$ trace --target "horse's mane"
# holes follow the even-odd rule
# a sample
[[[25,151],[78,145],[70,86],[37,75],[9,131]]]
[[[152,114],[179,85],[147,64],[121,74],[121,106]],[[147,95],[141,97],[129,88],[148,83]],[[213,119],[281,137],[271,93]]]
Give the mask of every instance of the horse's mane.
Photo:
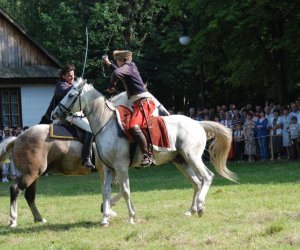
[[[105,95],[101,94],[103,93],[101,92],[97,89],[91,84],[85,84],[83,90],[84,88],[84,92],[86,92],[88,96],[88,98],[91,102],[92,101],[100,97],[101,97],[106,100],[106,99]]]
[[[125,91],[123,92],[122,92],[110,98],[109,101],[113,103],[116,106],[123,105],[127,106],[126,105],[128,101],[127,93]]]
[[[102,110],[100,120],[99,117],[95,116],[94,119],[99,118],[97,119],[102,121],[101,122],[105,123],[110,119],[111,115],[110,109],[106,109],[106,99],[104,95],[101,92],[94,88],[92,84],[85,84],[84,89],[85,89],[87,94],[88,94],[87,98],[91,104],[92,103],[93,103],[94,109],[97,110]]]
[[[125,107],[128,101],[127,94],[125,91],[118,94],[109,98],[108,98],[104,95],[97,89],[91,84],[86,84],[85,87],[89,92],[91,96],[90,95],[90,100],[92,100],[96,97],[97,98],[99,93],[100,96],[102,96],[108,101],[112,103],[113,103],[114,106],[125,105]]]

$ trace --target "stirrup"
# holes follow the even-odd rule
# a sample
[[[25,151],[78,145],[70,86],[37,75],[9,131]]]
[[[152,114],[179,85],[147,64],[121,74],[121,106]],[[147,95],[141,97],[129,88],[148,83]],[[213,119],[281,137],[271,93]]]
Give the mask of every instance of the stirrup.
[[[153,158],[147,154],[145,154],[144,153],[143,158],[141,162],[141,166],[145,166],[150,165],[154,162]]]

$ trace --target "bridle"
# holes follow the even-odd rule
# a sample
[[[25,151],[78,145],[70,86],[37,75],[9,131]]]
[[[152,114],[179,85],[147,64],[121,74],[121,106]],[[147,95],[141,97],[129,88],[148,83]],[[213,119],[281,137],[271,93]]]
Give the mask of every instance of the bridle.
[[[78,98],[79,98],[79,110],[82,110],[81,99],[82,89],[78,91],[74,86],[73,89],[78,93],[69,93],[68,96],[70,97],[74,97],[74,95],[76,95],[74,99],[69,106],[70,107],[67,107],[60,102],[58,105],[58,109],[64,114],[71,114],[71,111],[75,104]],[[108,121],[95,133],[93,130],[92,133],[95,137],[96,136],[102,132],[107,126],[111,120],[112,116],[108,119]],[[103,155],[101,158],[101,152],[96,143],[96,147],[98,155],[100,159],[106,166],[111,167],[110,164],[109,165],[105,159],[104,161]],[[87,117],[90,115],[91,111],[89,113],[84,116]],[[92,128],[91,129],[92,131]]]
[[[74,99],[69,106],[70,107],[67,107],[60,102],[59,101],[58,107],[60,111],[64,114],[68,114],[67,115],[71,114],[71,111],[77,100],[79,97],[79,104],[80,110],[82,110],[81,105],[81,96],[82,90],[78,91],[74,88],[77,93],[76,97]],[[71,93],[67,95],[69,95],[69,97],[73,97],[74,95],[75,94]]]

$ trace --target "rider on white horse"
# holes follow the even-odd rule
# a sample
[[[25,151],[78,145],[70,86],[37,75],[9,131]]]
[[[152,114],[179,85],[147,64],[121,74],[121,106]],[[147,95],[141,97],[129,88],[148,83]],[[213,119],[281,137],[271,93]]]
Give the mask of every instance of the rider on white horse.
[[[151,150],[149,148],[146,138],[141,129],[141,127],[147,126],[147,121],[148,117],[152,115],[155,108],[155,104],[151,97],[152,96],[148,91],[141,77],[137,67],[133,61],[132,63],[132,52],[128,50],[117,50],[113,52],[113,57],[117,64],[117,66],[111,63],[107,56],[103,58],[103,62],[108,65],[113,72],[111,76],[111,80],[108,88],[106,91],[109,93],[114,93],[117,82],[120,80],[123,84],[128,96],[129,102],[133,109],[133,113],[131,118],[129,127],[131,132],[139,146],[143,154],[143,157],[141,163],[142,166],[150,165],[154,162]]]
[[[50,117],[52,112],[55,108],[69,91],[72,87],[74,82],[75,74],[75,66],[67,64],[66,66],[61,69],[59,76],[59,80],[54,91],[54,95],[48,108],[40,123],[44,123],[48,124],[51,123]],[[82,165],[88,168],[95,168],[91,160],[91,152],[93,140],[93,135],[90,128],[89,124],[86,118],[80,112],[76,112],[76,113],[72,115],[68,115],[65,119],[70,123],[86,131],[82,151]]]

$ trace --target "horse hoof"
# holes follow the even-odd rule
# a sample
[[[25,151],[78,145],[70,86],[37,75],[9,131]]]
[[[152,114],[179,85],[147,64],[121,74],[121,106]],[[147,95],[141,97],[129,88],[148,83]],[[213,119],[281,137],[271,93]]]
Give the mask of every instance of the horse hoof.
[[[192,216],[196,211],[191,209],[187,211],[183,214],[186,216]]]
[[[198,216],[201,218],[205,210],[204,206],[203,208],[199,209],[198,212]]]
[[[17,222],[15,221],[10,221],[9,224],[9,228],[16,228],[17,226]]]
[[[191,211],[187,211],[183,214],[186,216],[192,216],[193,214]]]
[[[187,211],[183,214],[186,216],[191,216],[193,214],[189,211]]]
[[[130,218],[129,220],[129,224],[134,225],[135,223],[133,218]]]
[[[46,219],[42,218],[41,219],[35,220],[33,221],[36,223],[47,223],[48,221]]]
[[[103,227],[108,227],[109,225],[109,223],[107,222],[102,222],[101,225]]]

